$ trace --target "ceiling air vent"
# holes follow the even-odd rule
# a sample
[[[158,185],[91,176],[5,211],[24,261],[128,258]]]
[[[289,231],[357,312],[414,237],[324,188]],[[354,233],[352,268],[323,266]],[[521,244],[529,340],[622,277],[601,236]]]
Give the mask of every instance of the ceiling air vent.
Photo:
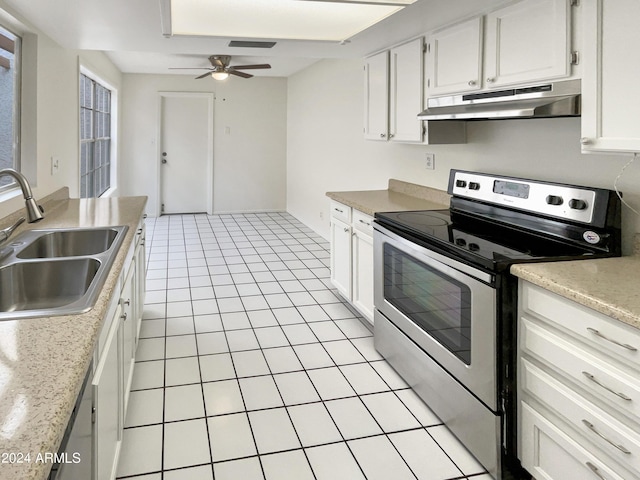
[[[230,41],[228,45],[230,47],[253,48],[272,48],[277,42],[257,41]]]

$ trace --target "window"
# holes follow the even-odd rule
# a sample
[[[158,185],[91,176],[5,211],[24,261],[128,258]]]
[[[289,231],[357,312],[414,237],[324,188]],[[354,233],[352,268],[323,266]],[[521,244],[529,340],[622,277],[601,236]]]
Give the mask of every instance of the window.
[[[112,172],[112,165],[111,156],[112,146],[111,129],[112,91],[108,88],[81,72],[80,80],[80,198],[98,197],[105,193],[111,186]]]
[[[20,38],[0,25],[0,169],[9,168],[20,169],[18,144],[19,124],[19,71],[19,54]],[[15,181],[10,177],[2,177],[0,181],[0,191],[8,189]]]

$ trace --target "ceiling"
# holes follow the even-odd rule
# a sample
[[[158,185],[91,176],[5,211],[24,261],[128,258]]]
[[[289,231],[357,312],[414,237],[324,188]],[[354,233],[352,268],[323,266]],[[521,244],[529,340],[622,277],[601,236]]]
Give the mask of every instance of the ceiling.
[[[163,36],[160,0],[28,0],[2,0],[9,8],[66,48],[104,51],[121,71],[127,73],[171,74],[194,75],[190,70],[169,70],[170,67],[209,67],[208,56],[214,54],[233,55],[232,64],[271,63],[272,69],[250,71],[257,76],[288,76],[323,58],[361,58],[369,54],[418,35],[472,13],[483,10],[504,0],[419,0],[350,38],[346,42],[290,39],[279,40],[272,49],[242,48],[228,47],[229,40],[246,40],[250,38],[231,36],[228,31],[226,36]]]

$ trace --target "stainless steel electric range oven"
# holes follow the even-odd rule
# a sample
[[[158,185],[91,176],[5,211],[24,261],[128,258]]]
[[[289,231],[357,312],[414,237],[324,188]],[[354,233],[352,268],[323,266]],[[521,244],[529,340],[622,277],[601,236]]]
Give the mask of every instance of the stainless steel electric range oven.
[[[374,336],[377,349],[496,479],[519,478],[520,469],[516,454],[516,401],[515,396],[517,279],[508,273],[514,263],[586,259],[620,255],[620,200],[613,191],[455,170],[451,170],[448,191],[453,196],[449,210],[376,213],[374,225]]]

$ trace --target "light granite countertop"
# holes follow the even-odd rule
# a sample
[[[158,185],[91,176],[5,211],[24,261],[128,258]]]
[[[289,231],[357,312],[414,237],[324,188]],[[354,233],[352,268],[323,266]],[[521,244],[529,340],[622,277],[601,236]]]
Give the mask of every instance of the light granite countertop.
[[[129,228],[93,309],[84,314],[51,317],[0,321],[0,480],[46,479],[52,464],[38,461],[38,454],[56,453],[91,359],[109,302],[116,288],[127,253],[136,233],[136,227],[144,211],[147,197],[130,197],[95,199],[68,199],[65,188],[44,200],[45,219],[35,224],[23,224],[19,231],[40,228],[87,227],[125,225]],[[30,455],[30,460],[19,464],[11,454],[22,456]],[[18,212],[2,220],[3,224],[22,214]]]
[[[387,190],[348,191],[340,192],[327,192],[326,195],[330,198],[372,216],[377,212],[428,210],[448,209],[450,197],[445,191],[435,189],[390,178]]]
[[[615,258],[515,265],[511,267],[511,273],[523,279],[629,325],[640,329],[640,235],[636,235],[634,255]]]

